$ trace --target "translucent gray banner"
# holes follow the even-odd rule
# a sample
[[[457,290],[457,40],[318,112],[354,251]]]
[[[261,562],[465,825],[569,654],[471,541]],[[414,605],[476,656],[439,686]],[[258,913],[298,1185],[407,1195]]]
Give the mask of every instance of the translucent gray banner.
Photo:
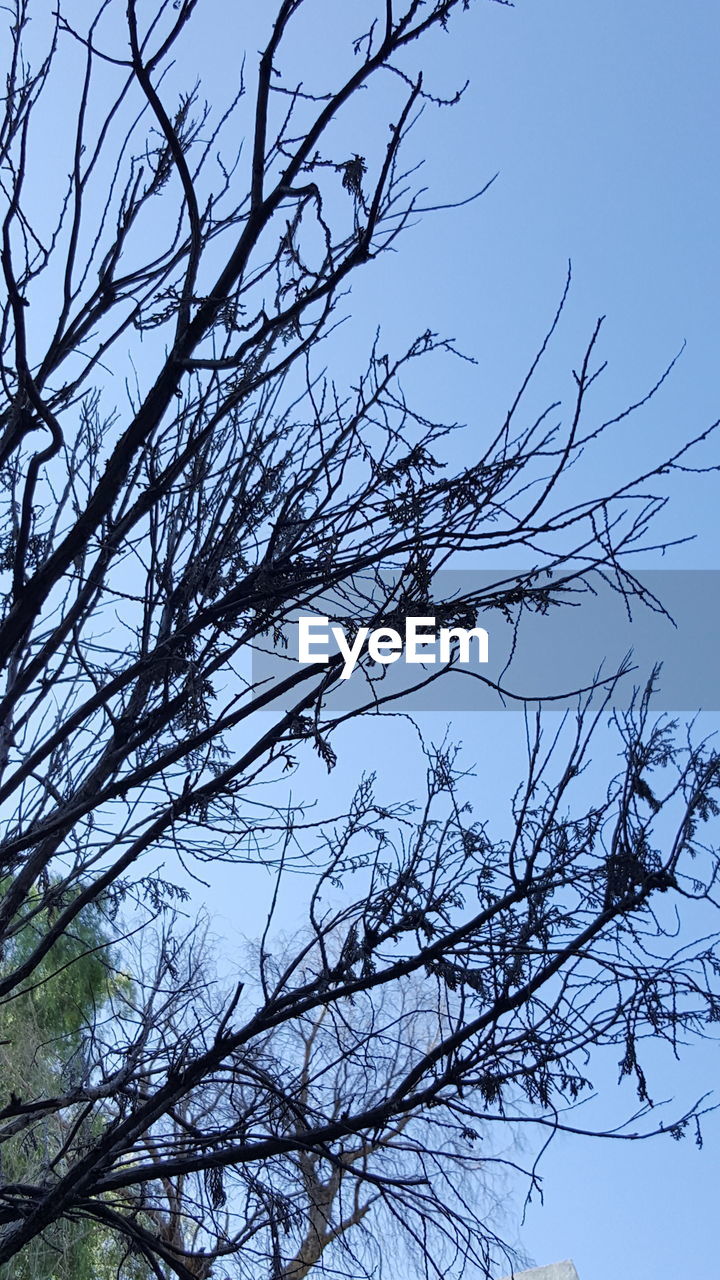
[[[396,711],[517,710],[526,701],[544,701],[560,707],[576,706],[578,693],[599,680],[609,683],[625,662],[631,668],[613,687],[612,705],[627,707],[637,687],[644,687],[654,667],[661,667],[650,705],[657,710],[693,712],[720,710],[720,682],[717,641],[720,631],[720,570],[654,570],[635,573],[643,597],[624,595],[608,581],[596,575],[591,589],[569,594],[562,605],[499,608],[498,584],[524,579],[526,571],[497,570],[482,573],[447,570],[433,578],[431,601],[393,612],[386,602],[392,595],[392,575],[374,579],[371,588],[362,583],[353,601],[349,589],[301,604],[279,634],[264,636],[253,652],[252,682],[259,693],[300,670],[301,634],[298,618],[304,618],[305,647],[310,636],[312,655],[339,653],[331,627],[343,632],[345,645],[360,651],[350,677],[335,681],[329,703],[337,713],[391,698]],[[469,660],[460,663],[457,639],[451,643],[455,666],[448,672],[440,661],[439,630],[460,625],[486,632],[488,661],[482,662],[482,636],[469,638]],[[437,644],[405,646],[406,616],[436,619]],[[452,620],[452,602],[470,597],[495,602],[458,622]],[[373,652],[386,660],[378,662],[367,649],[373,629],[391,633],[376,638]],[[359,621],[371,629],[360,650],[357,631]],[[433,628],[426,624],[414,626],[417,636],[429,639]],[[339,659],[316,667],[318,674],[337,669]]]

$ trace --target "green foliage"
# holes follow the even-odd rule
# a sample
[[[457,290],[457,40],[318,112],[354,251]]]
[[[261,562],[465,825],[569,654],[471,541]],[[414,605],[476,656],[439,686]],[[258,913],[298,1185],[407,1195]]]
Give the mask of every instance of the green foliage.
[[[48,1059],[48,1065],[59,1071],[81,1048],[84,1034],[95,1012],[106,1000],[114,981],[106,952],[107,939],[103,931],[101,910],[93,905],[80,913],[73,930],[59,939],[41,962],[26,989],[0,1007],[0,1024],[3,1040],[10,1040],[13,1047],[8,1065],[12,1074],[13,1062],[19,1063],[30,1053]],[[41,895],[39,891],[27,899],[21,926],[7,946],[0,973],[15,970],[33,950],[51,922],[52,908],[41,906]]]
[[[73,930],[59,938],[23,990],[0,1005],[0,1109],[11,1099],[26,1101],[60,1094],[85,1073],[85,1050],[95,1021],[106,1013],[110,995],[129,981],[113,970],[100,906],[94,905],[80,912]],[[2,1268],[3,1280],[111,1280],[121,1274],[125,1280],[139,1280],[148,1273],[133,1260],[123,1258],[126,1250],[97,1223],[79,1218],[57,1222]],[[41,1117],[22,1129],[2,1146],[2,1175],[5,1182],[40,1182],[62,1175],[62,1162],[50,1168],[50,1157],[63,1147],[64,1130],[83,1122],[76,1107]],[[13,970],[32,952],[53,919],[45,888],[28,897],[20,927],[7,946],[0,967],[0,975]]]

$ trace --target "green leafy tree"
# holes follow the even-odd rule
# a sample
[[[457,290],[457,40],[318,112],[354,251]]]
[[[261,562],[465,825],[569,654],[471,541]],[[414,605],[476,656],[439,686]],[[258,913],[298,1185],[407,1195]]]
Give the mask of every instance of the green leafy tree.
[[[41,1100],[61,1096],[87,1074],[92,1055],[92,1028],[108,1014],[110,993],[129,988],[129,980],[113,969],[106,923],[100,904],[91,904],[78,915],[72,930],[62,935],[45,956],[31,983],[0,1004],[0,1077],[11,1104],[22,1117]],[[105,1280],[117,1277],[121,1262],[126,1280],[139,1280],[149,1274],[107,1229],[80,1216],[55,1222],[35,1238],[26,1250],[6,1264],[2,1274],[10,1280]],[[64,1170],[62,1152],[70,1136],[92,1142],[101,1130],[102,1117],[85,1117],[81,1106],[44,1110],[40,1105],[38,1122],[29,1128],[14,1121],[1,1122],[0,1166],[4,1183],[23,1185],[48,1176],[61,1177]],[[39,944],[61,904],[46,905],[55,884],[29,895],[18,928],[5,949],[0,975],[13,970]]]

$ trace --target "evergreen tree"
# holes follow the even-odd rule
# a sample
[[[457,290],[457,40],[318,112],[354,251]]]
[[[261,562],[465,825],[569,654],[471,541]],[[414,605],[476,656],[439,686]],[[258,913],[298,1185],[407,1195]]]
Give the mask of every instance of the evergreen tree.
[[[37,1105],[37,1100],[61,1096],[89,1075],[89,1051],[95,1024],[109,1013],[108,995],[129,981],[113,969],[101,904],[90,904],[78,915],[73,930],[58,938],[30,982],[0,1004],[0,1077],[14,1107]],[[7,1263],[2,1276],[11,1280],[112,1280],[121,1274],[124,1280],[140,1280],[149,1273],[136,1258],[130,1258],[121,1242],[99,1224],[77,1216],[59,1220],[33,1239],[28,1248]],[[102,1123],[98,1116],[86,1117],[81,1104],[59,1111],[47,1111],[37,1124],[20,1128],[0,1146],[0,1170],[4,1183],[29,1184],[40,1178],[60,1177],[64,1171],[63,1152],[67,1139],[87,1129],[88,1141],[97,1137]],[[1,976],[14,969],[37,945],[61,904],[46,905],[53,886],[45,886],[28,896],[18,930],[7,945],[0,969]],[[2,1127],[4,1134],[13,1129],[12,1121]]]

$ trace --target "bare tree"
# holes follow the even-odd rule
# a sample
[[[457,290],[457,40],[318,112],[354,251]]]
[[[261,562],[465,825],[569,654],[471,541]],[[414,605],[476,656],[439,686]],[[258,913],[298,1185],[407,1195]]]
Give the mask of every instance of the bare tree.
[[[300,1279],[383,1203],[430,1265],[490,1264],[493,1224],[470,1206],[447,1170],[484,1165],[476,1126],[503,1123],[523,1096],[540,1124],[558,1125],[558,1109],[585,1087],[578,1065],[590,1045],[618,1043],[648,1102],[637,1046],[643,1037],[700,1029],[718,1010],[711,944],[672,950],[664,904],[712,900],[716,855],[699,844],[698,824],[715,813],[716,755],[649,723],[646,699],[623,725],[627,768],[597,803],[568,809],[599,713],[584,701],[562,766],[531,732],[528,772],[504,840],[469,819],[448,751],[430,756],[427,807],[415,815],[375,798],[368,779],[320,837],[311,815],[258,793],[314,749],[332,769],[339,664],[293,667],[285,679],[257,689],[248,678],[246,655],[302,605],[334,592],[354,625],[432,612],[448,621],[560,604],[602,574],[631,598],[644,596],[624,554],[644,545],[669,472],[690,467],[694,440],[608,491],[567,503],[562,480],[604,431],[627,430],[628,408],[603,424],[588,416],[600,364],[598,321],[577,364],[563,428],[526,406],[534,376],[561,317],[562,303],[508,412],[453,475],[443,453],[448,424],[430,421],[402,389],[419,359],[459,358],[451,343],[427,331],[396,356],[375,342],[363,371],[346,390],[320,364],[351,275],[389,250],[425,204],[404,146],[423,109],[444,109],[430,82],[435,32],[459,30],[470,0],[373,1],[332,16],[333,60],[292,79],[297,38],[319,17],[314,0],[280,0],[267,14],[261,59],[226,102],[180,80],[195,25],[215,19],[210,0],[56,8],[16,0],[11,10],[0,158],[5,206],[2,240],[2,568],[8,589],[0,626],[3,815],[0,1000],[5,1011],[35,987],[89,907],[103,912],[118,967],[123,935],[166,911],[179,891],[154,868],[166,856],[275,864],[282,879],[296,864],[319,869],[306,942],[274,969],[260,951],[257,1008],[239,991],[222,1006],[171,931],[158,948],[156,968],[121,984],[86,1024],[82,1068],[62,1093],[3,1099],[0,1139],[41,1129],[60,1136],[29,1182],[6,1182],[0,1193],[0,1265],[62,1219],[90,1218],[129,1244],[157,1276],[219,1275],[223,1265]],[[437,599],[437,569],[467,552],[521,550],[533,567],[501,584]],[[51,198],[40,139],[54,121],[63,184]],[[389,130],[374,138],[366,110],[374,92]],[[348,899],[321,910],[321,894],[344,880]],[[35,945],[19,952],[13,941],[36,921]],[[667,794],[649,789],[655,769]]]
[[[370,1132],[344,1132],[341,1140],[284,1151],[252,1170],[220,1166],[193,1172],[168,1170],[167,1154],[184,1148],[191,1131],[213,1144],[216,1132],[249,1134],[263,1115],[283,1131],[314,1114],[342,1122],[354,1104],[378,1110],[422,1053],[437,1044],[438,1027],[450,1028],[434,985],[412,978],[340,1004],[324,1003],[253,1039],[253,1045],[207,1076],[138,1147],[157,1175],[150,1182],[125,1189],[120,1200],[131,1238],[159,1249],[171,1269],[184,1266],[192,1275],[216,1274],[212,1267],[234,1264],[239,1274],[254,1274],[258,1264],[287,1280],[299,1280],[328,1261],[333,1272],[368,1275],[382,1268],[384,1252],[377,1240],[392,1241],[395,1257],[410,1244],[410,1257],[422,1235],[454,1253],[487,1263],[494,1247],[506,1251],[492,1224],[497,1214],[502,1171],[512,1160],[493,1151],[488,1134],[480,1160],[448,1117],[408,1113],[377,1120]],[[207,944],[202,931],[187,936],[183,949],[174,944],[174,970],[179,979],[165,1009],[174,1043],[187,1042],[186,992],[192,990],[195,1047],[218,1022],[217,998],[207,972]],[[297,957],[304,981],[312,985],[317,976],[312,935],[302,939],[277,938],[283,952]],[[261,990],[251,990],[260,973],[278,983],[282,968],[266,954],[253,954],[243,995],[262,1002]],[[324,940],[340,964],[342,944],[331,927]],[[157,1013],[157,975],[148,971],[146,993]],[[124,1020],[128,1010],[115,1001],[114,1018]],[[346,946],[349,936],[340,924],[338,931]]]

